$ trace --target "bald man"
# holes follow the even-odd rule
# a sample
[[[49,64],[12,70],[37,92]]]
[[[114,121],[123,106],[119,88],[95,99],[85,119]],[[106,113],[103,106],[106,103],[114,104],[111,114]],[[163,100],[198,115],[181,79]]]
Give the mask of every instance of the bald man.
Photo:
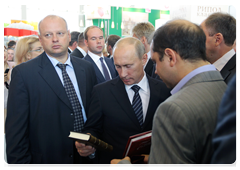
[[[164,90],[165,85],[160,81],[153,79],[144,72],[144,66],[147,60],[147,55],[145,52],[144,46],[139,39],[131,37],[120,39],[115,45],[113,52],[114,62],[117,72],[118,70],[119,77],[105,83],[97,85],[94,89],[89,112],[89,117],[85,125],[84,132],[86,133],[90,133],[113,146],[113,152],[104,152],[96,151],[97,156],[96,158],[98,163],[109,164],[112,158],[122,158],[125,147],[129,136],[150,130],[152,129],[152,121],[155,111],[160,103],[162,103],[168,96],[168,91]],[[134,87],[138,87],[141,100],[140,104],[142,113],[137,116],[133,108],[133,99],[135,94]],[[95,150],[83,144],[76,142],[76,146],[81,156],[87,156],[93,153]]]
[[[69,55],[68,52],[68,45],[71,38],[66,21],[61,17],[53,15],[49,15],[42,20],[39,24],[39,38],[45,52],[30,61],[17,66],[13,68],[11,82],[9,90],[6,125],[7,161],[12,164],[30,163],[37,164],[60,164],[85,163],[78,154],[75,147],[74,141],[68,138],[70,131],[74,131],[74,124],[79,121],[75,116],[77,113],[73,107],[72,102],[67,92],[67,84],[72,84],[71,90],[76,102],[81,106],[81,113],[78,113],[82,118],[84,122],[78,122],[84,124],[87,118],[87,111],[89,106],[92,88],[96,83],[96,79],[92,65],[86,61]],[[60,68],[61,64],[65,66],[65,72]],[[68,83],[66,83],[66,77],[68,77]]]

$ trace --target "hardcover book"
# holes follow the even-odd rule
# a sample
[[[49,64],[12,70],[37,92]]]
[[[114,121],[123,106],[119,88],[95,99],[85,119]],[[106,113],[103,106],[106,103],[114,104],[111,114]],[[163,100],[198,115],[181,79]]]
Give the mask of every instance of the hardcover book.
[[[94,147],[97,149],[104,151],[109,151],[109,152],[113,150],[113,146],[93,136],[94,135],[87,134],[76,132],[74,132],[70,131],[69,139],[70,138],[71,138],[80,142],[81,143],[82,143],[93,146]]]

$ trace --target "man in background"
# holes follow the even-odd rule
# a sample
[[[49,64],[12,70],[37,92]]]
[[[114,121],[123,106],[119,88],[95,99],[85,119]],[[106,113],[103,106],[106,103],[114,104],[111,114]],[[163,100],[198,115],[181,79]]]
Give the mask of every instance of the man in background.
[[[78,42],[78,37],[80,33],[81,32],[76,31],[72,31],[74,32],[71,32],[71,41],[69,42],[68,51],[70,53],[71,53],[77,48]]]
[[[84,37],[83,33],[80,33],[78,37],[78,45],[76,49],[70,54],[73,56],[75,56],[80,58],[84,58],[87,54],[88,49],[84,42]]]
[[[96,26],[89,26],[84,32],[85,43],[88,48],[88,54],[83,58],[86,60],[92,63],[93,64],[98,83],[100,83],[111,80],[117,76],[117,73],[113,63],[112,60],[108,58],[103,56],[103,50],[105,46],[105,42],[104,40],[103,33],[102,29]]]
[[[152,48],[152,58],[156,63],[156,72],[166,85],[172,89],[170,97],[160,104],[155,114],[153,121],[153,125],[151,146],[150,155],[148,161],[149,164],[188,164],[192,163],[199,164],[205,164],[210,163],[213,151],[212,142],[213,133],[216,126],[218,110],[221,100],[226,88],[226,85],[221,75],[214,66],[207,61],[205,44],[206,40],[206,36],[200,27],[186,20],[172,20],[161,27],[154,33]],[[112,160],[116,163],[120,160]]]
[[[113,48],[115,44],[121,37],[117,35],[110,35],[106,38],[105,42],[107,47],[107,51],[109,54],[108,58],[112,58],[113,56],[112,57],[113,52]]]
[[[201,26],[206,36],[206,47],[207,59],[210,63],[214,65],[221,74],[227,84],[235,74],[236,72],[236,53],[233,48],[234,42],[236,39],[236,19],[230,15],[229,14],[219,13],[214,13],[207,18],[207,19],[202,22]]]
[[[152,76],[153,71],[155,68],[154,69],[154,64],[152,60],[151,61],[151,56],[150,45],[152,41],[152,37],[153,37],[155,31],[155,27],[149,22],[140,22],[135,25],[132,30],[132,36],[140,40],[143,44],[145,48],[146,54],[147,52],[148,59],[146,65],[144,67],[145,72],[150,76]]]

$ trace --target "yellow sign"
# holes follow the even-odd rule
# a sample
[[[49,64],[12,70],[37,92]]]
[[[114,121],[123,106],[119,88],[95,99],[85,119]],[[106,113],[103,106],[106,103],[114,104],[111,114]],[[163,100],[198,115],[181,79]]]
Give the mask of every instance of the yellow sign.
[[[11,24],[14,23],[18,23],[23,22],[21,23],[27,24],[33,26],[35,31],[38,31],[38,22],[31,22],[23,20],[11,20]]]

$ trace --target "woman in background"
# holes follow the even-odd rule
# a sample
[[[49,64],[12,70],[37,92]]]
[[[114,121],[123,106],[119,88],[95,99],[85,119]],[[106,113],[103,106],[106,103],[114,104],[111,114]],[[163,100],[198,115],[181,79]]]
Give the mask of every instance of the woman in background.
[[[34,58],[41,54],[43,51],[43,49],[40,42],[38,37],[36,36],[26,36],[28,37],[24,37],[19,40],[18,41],[15,49],[15,53],[14,60],[16,63],[16,65],[18,65],[29,60]]]

